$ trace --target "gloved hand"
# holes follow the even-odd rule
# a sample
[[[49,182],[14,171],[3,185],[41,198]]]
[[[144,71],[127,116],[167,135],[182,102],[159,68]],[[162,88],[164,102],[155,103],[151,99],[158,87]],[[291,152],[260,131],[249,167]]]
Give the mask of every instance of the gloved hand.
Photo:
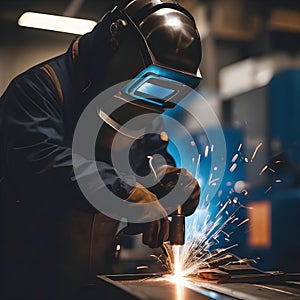
[[[152,248],[156,248],[162,245],[162,243],[168,239],[169,235],[169,221],[165,210],[157,199],[157,196],[137,182],[135,186],[126,200],[127,201],[133,203],[137,203],[141,204],[146,203],[153,202],[151,209],[144,206],[143,205],[142,214],[138,219],[139,223],[130,223],[123,232],[126,234],[136,234],[143,233],[143,243],[147,245]],[[157,220],[149,222],[144,223],[145,220],[153,219],[158,218]]]
[[[187,216],[191,215],[196,209],[199,203],[200,193],[200,187],[198,182],[190,172],[184,168],[178,168],[166,165],[164,165],[158,169],[156,174],[157,176],[158,184],[154,185],[153,187],[149,188],[152,192],[156,194],[159,199],[167,195],[176,186],[180,187],[179,193],[176,194],[176,199],[172,199],[172,201],[179,201],[178,205],[185,199],[185,203],[181,204],[183,215]],[[176,207],[176,203],[174,203],[174,207]],[[172,205],[173,208],[173,202]]]

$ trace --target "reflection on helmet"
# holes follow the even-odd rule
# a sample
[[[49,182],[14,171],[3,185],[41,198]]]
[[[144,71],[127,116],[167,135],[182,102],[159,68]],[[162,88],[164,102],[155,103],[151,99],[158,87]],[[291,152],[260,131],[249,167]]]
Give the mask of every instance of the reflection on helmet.
[[[152,63],[158,65],[178,71],[192,74],[197,76],[197,73],[201,59],[201,43],[199,34],[194,20],[190,13],[174,1],[144,0],[126,1],[129,4],[117,7],[128,22],[131,27],[135,35],[137,32],[141,41],[140,45],[145,64],[148,65]]]
[[[142,33],[157,62],[160,64],[176,69],[193,73],[197,71],[200,62],[201,54],[199,50],[201,48],[199,36],[191,19],[186,15],[179,11],[168,8],[162,8],[149,15],[141,24],[140,27]]]

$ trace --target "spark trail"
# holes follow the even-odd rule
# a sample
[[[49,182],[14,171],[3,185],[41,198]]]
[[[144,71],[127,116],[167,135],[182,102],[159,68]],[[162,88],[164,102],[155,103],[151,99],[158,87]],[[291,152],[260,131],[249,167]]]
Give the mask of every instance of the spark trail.
[[[229,258],[229,256],[223,256],[224,253],[233,248],[238,246],[237,243],[225,248],[218,248],[211,251],[212,246],[219,244],[219,239],[224,236],[229,241],[231,234],[226,233],[225,229],[228,224],[235,222],[238,218],[235,216],[236,212],[243,206],[240,206],[230,215],[223,221],[220,215],[224,210],[225,204],[215,217],[216,221],[210,220],[210,216],[207,216],[200,230],[199,229],[200,223],[201,225],[199,214],[196,215],[192,224],[187,229],[186,243],[181,246],[172,246],[174,258],[173,265],[170,270],[174,275],[176,277],[185,277],[198,274],[201,269],[213,267],[216,263]],[[249,221],[247,218],[235,227],[236,228]]]
[[[226,232],[227,226],[238,221],[239,217],[236,215],[240,208],[247,208],[240,203],[236,196],[232,201],[229,197],[230,191],[227,200],[220,208],[213,218],[208,213],[209,206],[204,209],[202,205],[196,212],[192,223],[187,228],[187,233],[185,245],[180,246],[172,246],[173,256],[173,264],[169,266],[175,278],[191,276],[198,274],[202,269],[214,267],[221,264],[242,263],[251,261],[246,258],[242,259],[232,254],[227,252],[231,249],[239,245],[235,244],[222,248],[215,248],[220,243],[220,239],[224,239],[226,242],[230,242],[230,238],[234,231],[234,230],[248,222],[249,218],[243,219],[233,228],[233,232],[228,233]],[[243,158],[241,154],[242,143],[238,148],[238,154],[235,154],[231,160],[232,164],[229,170],[232,174],[236,169],[239,156],[241,157],[240,161],[248,164],[248,159]],[[252,163],[262,143],[260,143],[255,149],[250,160]],[[201,156],[199,154],[197,162],[195,178],[197,177],[199,170]],[[215,181],[221,179],[212,180],[212,174],[210,174],[209,185],[212,185]],[[259,176],[270,167],[266,166],[261,169]],[[201,212],[207,214],[203,222],[200,217]],[[249,193],[243,188],[243,196]],[[208,151],[208,145],[205,149],[205,155]],[[232,213],[227,212],[231,206]],[[219,197],[222,195],[222,191],[218,193]]]

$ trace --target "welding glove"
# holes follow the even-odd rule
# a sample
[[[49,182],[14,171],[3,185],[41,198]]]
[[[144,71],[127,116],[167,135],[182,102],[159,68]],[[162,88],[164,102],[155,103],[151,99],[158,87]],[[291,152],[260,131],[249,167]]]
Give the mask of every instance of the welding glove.
[[[181,205],[183,214],[187,216],[191,215],[196,209],[199,203],[200,193],[200,187],[198,182],[190,172],[184,168],[178,168],[166,165],[162,165],[157,171],[156,174],[158,183],[149,189],[156,194],[159,199],[165,196],[170,193],[175,186],[179,187],[179,191],[176,195],[176,200],[173,196],[172,202],[172,207],[176,207],[176,205]],[[178,201],[178,204],[174,203],[173,201]]]
[[[169,235],[169,221],[165,210],[160,203],[157,198],[157,196],[140,184],[136,183],[135,187],[134,187],[126,201],[137,204],[146,204],[152,202],[151,208],[146,205],[141,205],[141,208],[139,216],[137,216],[137,223],[129,223],[124,232],[126,234],[130,234],[134,235],[136,234],[143,233],[143,243],[147,245],[152,248],[156,248],[162,245],[162,243],[168,239]],[[148,220],[155,220],[150,222],[144,222]]]

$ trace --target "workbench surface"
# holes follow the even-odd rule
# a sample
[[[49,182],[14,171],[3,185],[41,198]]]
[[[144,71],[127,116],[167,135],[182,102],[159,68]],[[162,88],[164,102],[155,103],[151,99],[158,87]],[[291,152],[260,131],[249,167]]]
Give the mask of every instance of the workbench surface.
[[[300,282],[284,282],[275,284],[253,283],[227,283],[219,284],[195,278],[189,278],[182,284],[171,279],[168,275],[150,274],[121,274],[119,275],[114,275],[98,276],[99,282],[104,293],[110,296],[111,300],[119,299],[126,300],[158,300],[162,299],[175,300],[197,300],[206,299],[227,300],[232,299],[255,300],[293,300],[300,299]]]

